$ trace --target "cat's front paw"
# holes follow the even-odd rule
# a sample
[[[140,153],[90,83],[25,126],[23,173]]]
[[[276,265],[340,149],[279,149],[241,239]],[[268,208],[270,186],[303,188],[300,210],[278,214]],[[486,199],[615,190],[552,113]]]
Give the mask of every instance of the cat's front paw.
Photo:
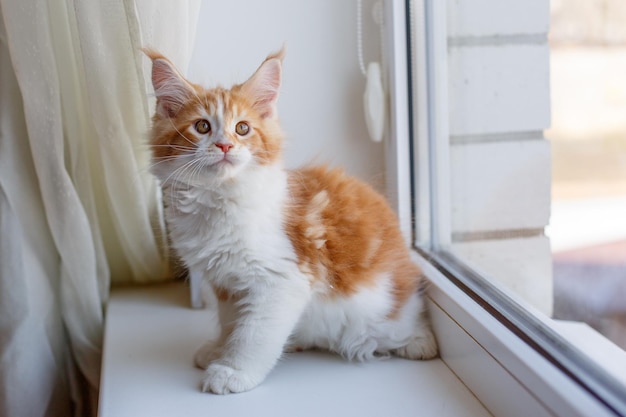
[[[219,358],[221,351],[221,347],[218,341],[209,341],[200,347],[196,352],[194,356],[194,363],[198,368],[205,369],[210,365],[210,363]]]
[[[255,387],[260,383],[262,378],[255,377],[254,375],[238,370],[232,368],[226,365],[217,363],[211,363],[207,369],[202,386],[202,392],[211,392],[217,394],[224,394],[244,392],[250,390]]]

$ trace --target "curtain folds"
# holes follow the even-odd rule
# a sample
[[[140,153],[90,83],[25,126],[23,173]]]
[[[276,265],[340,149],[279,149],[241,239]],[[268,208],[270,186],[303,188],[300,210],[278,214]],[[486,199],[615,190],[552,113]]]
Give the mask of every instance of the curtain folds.
[[[141,55],[140,46],[152,46],[168,54],[184,69],[191,55],[199,1],[97,0],[0,0],[0,416],[40,416],[95,415],[102,340],[103,313],[111,283],[146,283],[170,278],[157,197],[157,186],[148,171],[149,157],[145,141],[153,105],[148,90],[149,61]]]

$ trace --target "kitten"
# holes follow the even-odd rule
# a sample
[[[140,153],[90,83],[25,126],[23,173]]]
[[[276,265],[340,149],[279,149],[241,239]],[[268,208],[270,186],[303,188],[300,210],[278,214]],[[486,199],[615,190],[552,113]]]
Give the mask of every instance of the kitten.
[[[270,55],[247,81],[228,90],[220,87],[205,89],[186,80],[165,57],[153,51],[145,51],[153,61],[152,80],[157,100],[150,145],[153,158],[153,172],[161,182],[173,246],[191,272],[201,274],[212,287],[219,301],[221,337],[202,346],[194,357],[196,365],[206,370],[202,390],[222,394],[248,391],[262,382],[284,351],[320,348],[336,352],[349,359],[366,360],[374,357],[394,355],[412,359],[429,359],[437,354],[436,342],[424,314],[424,304],[419,290],[422,284],[420,270],[413,264],[400,232],[396,217],[383,198],[367,185],[337,169],[311,167],[290,171],[284,170],[281,158],[282,133],[278,120],[276,106],[281,79],[283,51]]]

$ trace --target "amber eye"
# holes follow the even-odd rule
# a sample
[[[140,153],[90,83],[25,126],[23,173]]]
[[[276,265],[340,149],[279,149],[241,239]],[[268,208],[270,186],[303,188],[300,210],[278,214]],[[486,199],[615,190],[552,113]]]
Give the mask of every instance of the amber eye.
[[[198,133],[203,134],[209,133],[211,131],[211,127],[210,123],[206,120],[205,119],[201,119],[196,122],[194,127]]]
[[[237,134],[241,136],[244,136],[248,134],[250,130],[250,129],[249,125],[245,122],[241,121],[243,122],[238,122],[235,129]]]

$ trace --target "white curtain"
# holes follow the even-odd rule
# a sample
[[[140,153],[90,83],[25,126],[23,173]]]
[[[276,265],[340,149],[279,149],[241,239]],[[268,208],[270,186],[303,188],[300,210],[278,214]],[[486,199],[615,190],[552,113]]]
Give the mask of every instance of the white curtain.
[[[148,171],[148,150],[145,144],[153,102],[149,94],[149,64],[138,48],[149,45],[170,56],[184,70],[192,52],[199,1],[103,0],[0,0],[0,415],[9,417],[95,415],[98,389],[104,312],[111,283],[146,283],[170,278],[155,183]]]

